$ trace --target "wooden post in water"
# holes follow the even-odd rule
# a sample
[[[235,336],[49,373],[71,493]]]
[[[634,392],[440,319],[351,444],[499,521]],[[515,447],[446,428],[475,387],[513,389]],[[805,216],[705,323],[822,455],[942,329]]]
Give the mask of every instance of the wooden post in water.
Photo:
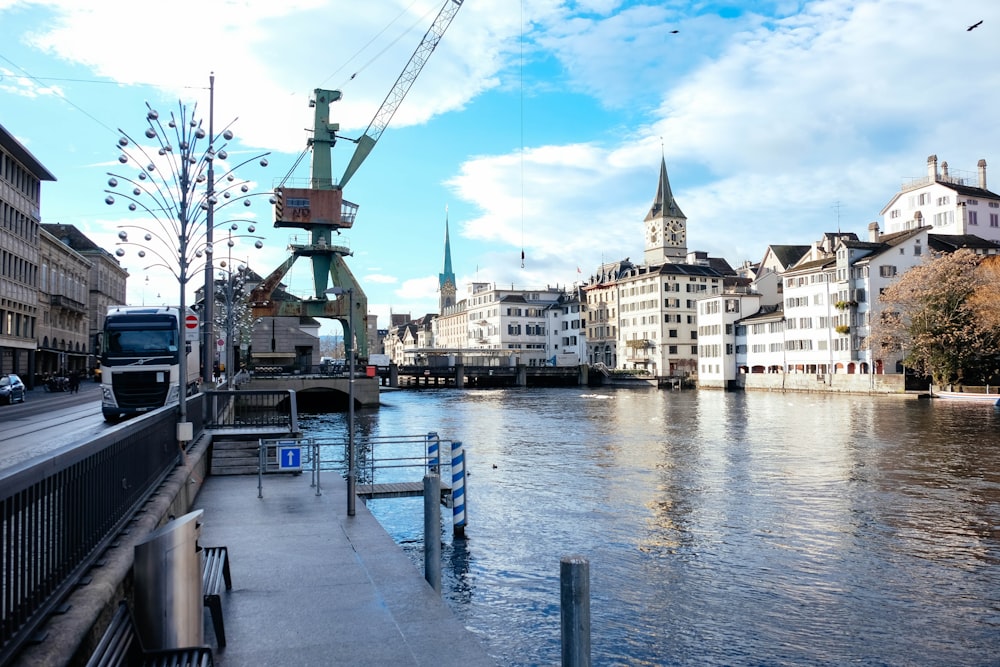
[[[441,549],[440,526],[441,515],[440,510],[440,476],[436,474],[426,474],[423,479],[424,503],[424,561],[425,579],[437,593],[441,593]]]
[[[566,556],[561,559],[560,567],[562,667],[591,667],[590,629],[590,608],[589,561],[581,556]]]

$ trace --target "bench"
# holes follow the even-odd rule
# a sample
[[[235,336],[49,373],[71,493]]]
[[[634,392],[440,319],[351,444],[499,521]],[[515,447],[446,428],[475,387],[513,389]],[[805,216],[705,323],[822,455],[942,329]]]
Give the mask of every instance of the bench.
[[[158,650],[147,650],[143,648],[135,627],[134,620],[126,602],[122,600],[108,627],[87,663],[87,667],[131,667],[135,666],[150,667],[214,667],[212,650],[208,646]]]
[[[220,594],[225,586],[225,590],[231,590],[232,587],[227,547],[223,546],[215,547],[201,547],[204,559],[202,587],[204,606],[208,607],[210,611],[214,629],[219,647],[226,647],[226,641]]]

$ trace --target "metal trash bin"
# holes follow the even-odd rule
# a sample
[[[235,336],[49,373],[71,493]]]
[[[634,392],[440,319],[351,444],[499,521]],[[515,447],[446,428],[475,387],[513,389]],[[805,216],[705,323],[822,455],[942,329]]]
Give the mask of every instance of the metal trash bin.
[[[169,649],[203,645],[203,604],[201,562],[197,547],[203,510],[197,510],[170,521],[148,535],[134,550],[135,621],[144,647],[148,649]]]

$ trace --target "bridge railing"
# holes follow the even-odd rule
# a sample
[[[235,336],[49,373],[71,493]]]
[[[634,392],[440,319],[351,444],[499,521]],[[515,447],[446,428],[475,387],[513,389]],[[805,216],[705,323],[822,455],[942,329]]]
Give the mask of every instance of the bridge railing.
[[[165,408],[120,424],[88,442],[68,446],[41,460],[29,461],[0,472],[0,664],[7,664],[75,587],[82,577],[181,460],[176,438],[177,408]],[[188,416],[199,433],[202,419],[200,398],[196,396],[188,400]]]

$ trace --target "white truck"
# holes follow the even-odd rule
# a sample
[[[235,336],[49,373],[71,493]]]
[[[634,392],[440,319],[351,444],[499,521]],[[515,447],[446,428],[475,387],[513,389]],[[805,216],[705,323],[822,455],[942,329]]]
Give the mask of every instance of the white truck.
[[[180,308],[174,307],[146,307],[112,306],[108,310],[101,336],[101,352],[102,412],[106,421],[115,422],[124,416],[147,412],[171,404],[177,404],[181,396],[188,396],[198,391],[200,379],[200,328],[198,316],[188,308],[182,321]]]

